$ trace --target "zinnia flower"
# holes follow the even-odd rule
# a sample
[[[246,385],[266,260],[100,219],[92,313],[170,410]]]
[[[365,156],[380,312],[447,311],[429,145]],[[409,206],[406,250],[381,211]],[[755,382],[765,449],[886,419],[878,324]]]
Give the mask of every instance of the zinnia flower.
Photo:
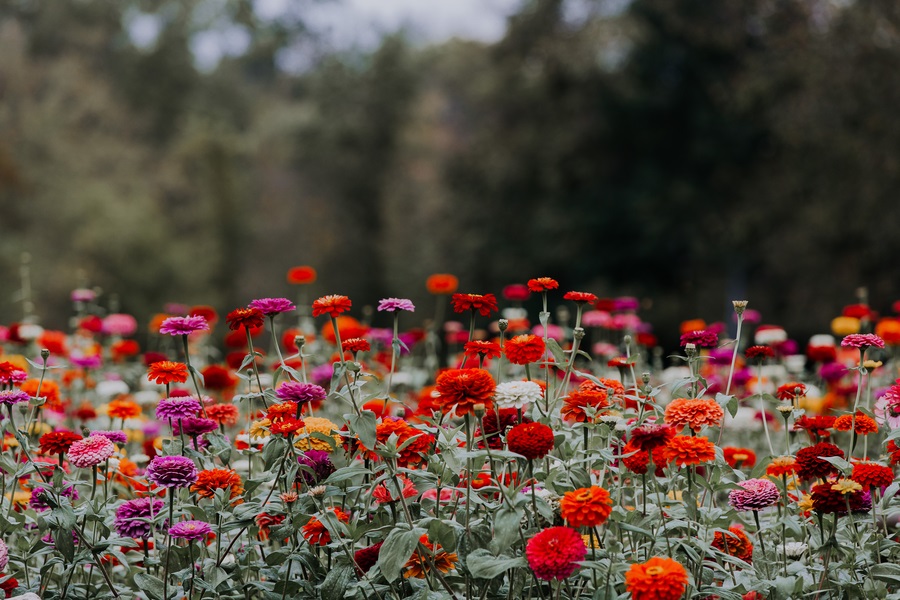
[[[138,497],[124,502],[116,509],[114,526],[119,536],[148,539],[152,533],[152,520],[162,509],[164,505],[163,500],[147,497]]]
[[[307,541],[311,545],[325,546],[332,540],[329,532],[319,519],[314,516],[301,528],[302,535]],[[349,522],[349,515],[345,513],[339,508],[329,508],[328,511],[332,513],[338,520],[345,523]]]
[[[741,526],[737,525],[733,525],[728,528],[728,534],[719,531],[715,531],[712,547],[746,562],[752,563],[753,545]]]
[[[525,552],[528,563],[537,578],[543,580],[563,580],[571,576],[585,558],[587,554],[587,549],[582,538],[575,530],[568,527],[550,527],[538,533],[528,541]]]
[[[832,474],[837,472],[836,468],[829,462],[819,457],[832,457],[837,456],[844,459],[844,452],[834,444],[823,442],[810,447],[802,448],[796,452],[796,456],[797,468],[796,473],[801,479],[806,480],[821,478],[825,478]]]
[[[66,453],[71,445],[75,442],[82,439],[81,435],[68,431],[57,431],[44,434],[39,438],[40,451],[44,454],[61,454]]]
[[[197,480],[198,472],[194,463],[190,458],[179,456],[155,456],[147,467],[146,476],[150,482],[159,486],[169,488],[177,488],[188,487]]]
[[[309,436],[305,439],[299,439],[295,442],[295,446],[304,451],[310,449],[320,450],[330,452],[341,443],[341,437],[336,433],[340,428],[334,423],[326,418],[318,417],[304,417],[304,426],[302,432]],[[312,435],[315,432],[327,437],[331,437],[334,441],[334,446],[330,445],[328,441]]]
[[[644,563],[632,564],[625,576],[625,584],[627,589],[631,594],[632,600],[678,600],[684,593],[688,580],[687,572],[681,564],[669,558],[653,557]]]
[[[422,556],[421,550],[417,548],[404,566],[404,570],[403,574],[404,578],[425,578],[426,574],[431,570],[432,565],[442,573],[447,573],[454,568],[458,558],[457,553],[449,553],[443,550],[439,544],[430,542],[426,533],[420,539],[420,545],[428,551],[428,557]]]
[[[507,445],[510,451],[521,455],[530,460],[539,459],[547,455],[554,447],[554,437],[552,429],[545,424],[534,423],[523,423],[515,426],[507,433]]]
[[[748,360],[757,359],[762,360],[774,357],[774,351],[769,346],[757,345],[748,347],[745,351],[745,355]]]
[[[852,347],[864,350],[870,347],[884,348],[885,344],[883,339],[877,335],[873,334],[851,334],[844,337],[841,342],[841,347]]]
[[[716,332],[708,330],[695,330],[682,334],[680,338],[680,346],[685,347],[688,343],[693,344],[698,348],[715,348],[718,344],[718,335]]]
[[[561,413],[565,420],[569,422],[577,422],[584,423],[591,422],[585,410],[587,407],[591,407],[595,413],[609,406],[606,392],[602,390],[589,390],[577,389],[570,392],[565,398]]]
[[[565,293],[563,297],[566,300],[573,301],[577,303],[595,303],[598,299],[596,295],[591,293],[585,292],[574,291],[570,291]]]
[[[524,407],[529,404],[534,404],[543,398],[543,389],[539,384],[529,381],[511,381],[509,382],[504,382],[496,386],[494,396],[494,402],[500,408],[512,408],[519,409]]]
[[[279,386],[275,393],[280,400],[301,404],[323,401],[327,395],[325,389],[320,386],[314,384],[299,382],[285,382]]]
[[[352,338],[342,341],[342,348],[344,352],[352,352],[354,355],[360,352],[368,352],[371,348],[369,341],[362,338]]]
[[[419,492],[410,479],[404,475],[399,476],[402,487],[398,495],[397,490],[396,483],[392,480],[383,481],[377,485],[372,492],[372,496],[375,501],[380,504],[384,504],[399,501],[401,497],[406,498],[417,496]]]
[[[322,315],[327,314],[335,318],[344,312],[349,311],[352,305],[351,301],[347,296],[339,295],[328,295],[319,298],[313,302],[312,308],[313,310],[313,317],[317,317]]]
[[[248,330],[258,328],[264,325],[264,315],[259,309],[252,308],[238,308],[232,311],[227,315],[226,320],[230,330],[235,331],[244,328]]]
[[[496,312],[499,310],[496,297],[492,294],[478,295],[480,294],[467,294],[457,293],[452,295],[451,302],[454,312],[461,313],[470,310],[479,312],[483,316],[489,316],[492,312]]]
[[[175,435],[180,435],[182,432],[190,436],[197,436],[212,432],[218,429],[218,423],[211,419],[196,417],[186,417],[179,420],[173,424],[173,430]]]
[[[458,287],[458,278],[451,274],[433,274],[426,279],[426,288],[430,294],[450,294],[456,291]]]
[[[205,522],[196,520],[188,520],[176,524],[169,529],[169,535],[174,538],[179,539],[185,539],[189,541],[197,541],[205,539],[211,533],[211,529],[209,524]]]
[[[287,271],[287,282],[292,284],[303,285],[314,283],[317,277],[317,272],[313,267],[304,265],[293,267]]]
[[[757,511],[775,504],[780,499],[780,494],[775,484],[771,481],[767,479],[751,479],[738,483],[741,489],[735,489],[729,492],[729,502],[732,507],[739,511]]]
[[[195,416],[201,412],[202,408],[199,401],[191,397],[173,397],[160,400],[155,412],[156,418],[162,420],[177,420]]]
[[[482,369],[471,368],[469,369],[450,369],[439,374],[436,381],[436,390],[440,396],[435,400],[444,413],[454,413],[458,416],[471,413],[475,404],[483,404],[486,408],[490,408],[492,404],[492,399],[495,389],[495,383],[489,372]]]
[[[379,301],[377,309],[380,312],[394,312],[402,310],[402,311],[415,312],[415,307],[411,300],[398,298],[386,298]]]
[[[666,407],[664,415],[665,422],[677,427],[689,426],[693,431],[698,431],[707,426],[715,426],[719,424],[724,416],[724,410],[712,399],[692,399],[678,398],[670,402]]]
[[[867,435],[878,431],[878,425],[876,421],[863,413],[858,411],[855,417],[855,427],[853,421],[853,415],[842,415],[836,418],[833,425],[834,429],[841,431],[849,431],[852,427],[857,435]]]
[[[237,406],[230,404],[215,404],[207,407],[206,412],[209,418],[215,421],[220,425],[225,426],[233,426],[238,422],[239,412]]]
[[[813,510],[825,514],[834,514],[838,516],[846,515],[848,506],[852,512],[865,512],[871,509],[871,496],[868,491],[864,491],[860,484],[849,479],[840,479],[825,482],[812,487],[810,496]]]
[[[882,488],[887,486],[894,482],[894,473],[892,468],[873,462],[858,462],[853,465],[853,470],[850,478],[858,483],[865,488],[871,488],[873,487]]]
[[[107,413],[110,418],[128,419],[136,417],[141,414],[141,407],[133,401],[128,399],[123,398],[111,401],[107,409]]]
[[[379,542],[373,545],[356,551],[354,555],[354,562],[360,572],[367,573],[377,562],[383,542]]]
[[[666,446],[671,439],[675,437],[676,433],[675,429],[671,425],[665,424],[650,424],[634,428],[631,433],[631,439],[630,443],[644,451],[649,451],[657,447],[661,447]]]
[[[715,460],[715,446],[705,437],[679,436],[671,439],[666,446],[665,456],[668,462],[673,462],[682,467],[688,465],[700,464]]]
[[[312,472],[301,469],[299,474],[309,487],[318,485],[324,482],[336,469],[331,461],[328,453],[324,451],[311,449],[298,456],[298,463],[303,466],[308,467]]]
[[[795,420],[793,427],[793,431],[805,430],[809,433],[810,439],[814,441],[820,438],[825,438],[830,437],[829,429],[833,427],[836,419],[836,416],[826,415],[819,415],[814,417],[810,417],[803,415]]]
[[[723,453],[724,459],[728,465],[734,468],[738,468],[742,467],[751,468],[755,465],[756,459],[756,455],[754,451],[748,448],[736,447],[723,447]]]
[[[186,364],[170,361],[159,361],[151,364],[148,369],[148,380],[153,381],[159,385],[164,385],[174,383],[185,383],[188,377],[188,372]]]
[[[191,491],[197,493],[198,496],[204,498],[214,498],[216,489],[229,490],[229,498],[232,499],[242,494],[244,490],[240,476],[235,471],[228,469],[211,469],[200,471],[196,480],[191,487]]]
[[[779,456],[772,459],[771,463],[766,467],[766,474],[772,477],[792,476],[798,468],[796,458],[789,456]]]
[[[588,488],[582,488],[566,492],[560,502],[561,515],[570,527],[595,527],[604,523],[610,515],[612,510],[612,500],[607,490],[597,486],[592,486]]]
[[[0,539],[0,571],[4,571],[8,564],[8,548],[6,544]]]
[[[510,363],[518,365],[526,365],[538,361],[543,355],[545,351],[545,344],[543,339],[539,336],[531,334],[523,334],[512,338],[506,341],[504,348],[505,354]]]
[[[120,445],[126,444],[128,440],[127,434],[123,431],[114,431],[96,430],[91,432],[91,436],[101,436],[106,438],[115,444]]]
[[[297,309],[293,302],[286,298],[262,298],[256,299],[250,302],[249,307],[257,310],[267,317],[273,317],[279,314],[292,311]]]
[[[541,277],[539,278],[530,279],[527,283],[528,289],[533,292],[544,292],[555,289],[558,289],[559,283],[555,280],[549,277]]]
[[[496,342],[480,340],[473,340],[465,343],[464,350],[466,358],[476,358],[481,357],[487,359],[495,358],[500,356],[502,352],[500,345]]]
[[[486,411],[482,419],[482,437],[487,440],[489,447],[493,449],[502,449],[503,445],[503,441],[499,434],[505,434],[507,430],[519,423],[518,412],[517,408],[500,408],[497,414],[493,409]],[[531,422],[533,420],[523,414],[523,422]]]
[[[0,404],[11,406],[23,402],[27,402],[31,399],[27,393],[20,390],[4,390],[0,392]]]
[[[792,400],[806,396],[807,389],[805,385],[799,382],[789,382],[778,387],[776,394],[777,399],[785,401]]]
[[[201,316],[188,316],[186,317],[171,317],[167,318],[161,323],[159,331],[161,334],[176,335],[188,335],[195,332],[209,330],[209,325],[205,318]]]
[[[67,452],[69,462],[79,468],[89,468],[97,465],[101,463],[111,456],[115,451],[115,446],[107,437],[93,435],[92,436],[72,443]]]

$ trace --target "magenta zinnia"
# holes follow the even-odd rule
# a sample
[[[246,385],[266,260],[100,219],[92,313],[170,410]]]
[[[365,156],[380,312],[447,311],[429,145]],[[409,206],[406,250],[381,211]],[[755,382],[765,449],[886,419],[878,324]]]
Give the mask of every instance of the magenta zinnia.
[[[149,464],[146,471],[146,476],[150,482],[159,486],[169,488],[178,488],[187,487],[194,483],[198,476],[197,468],[191,459],[181,456],[157,456]]]
[[[191,541],[197,541],[206,538],[211,531],[209,524],[202,521],[191,520],[178,523],[169,529],[170,536],[177,539],[185,539]]]
[[[379,301],[377,309],[380,312],[395,312],[400,310],[412,312],[416,309],[410,299],[392,298],[386,298]]]
[[[204,331],[209,329],[209,324],[203,316],[189,316],[185,317],[169,317],[162,322],[159,332],[162,334],[177,335],[188,335],[197,331]]]
[[[578,563],[584,560],[587,554],[587,550],[584,542],[580,535],[572,528],[559,526],[543,530],[530,539],[526,546],[526,558],[536,577],[542,580],[549,580],[554,579],[561,580],[570,577],[578,567]]]
[[[286,298],[263,298],[253,300],[248,306],[253,309],[255,309],[262,313],[267,317],[272,317],[279,314],[292,311],[296,309],[295,304]]]

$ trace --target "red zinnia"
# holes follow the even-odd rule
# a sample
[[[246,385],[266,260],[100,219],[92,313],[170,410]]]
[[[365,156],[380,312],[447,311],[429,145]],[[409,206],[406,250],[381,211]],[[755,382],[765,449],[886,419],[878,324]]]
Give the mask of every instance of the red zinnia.
[[[352,303],[349,297],[341,295],[326,295],[314,301],[312,306],[313,310],[313,317],[317,317],[321,315],[327,314],[332,317],[336,317],[342,313],[350,310]]]
[[[634,428],[631,433],[631,439],[630,443],[642,450],[647,451],[667,445],[670,440],[675,437],[676,433],[675,429],[671,425],[663,424],[650,424]]]
[[[454,312],[461,313],[467,310],[477,311],[483,316],[489,316],[492,312],[496,312],[499,310],[496,297],[492,294],[478,295],[480,294],[470,294],[456,293],[452,295],[451,300]]]
[[[528,541],[526,548],[526,557],[529,565],[538,579],[547,580],[555,579],[560,580],[566,579],[572,575],[587,555],[587,549],[582,538],[575,530],[568,527],[551,527],[541,531]]]
[[[458,287],[458,278],[451,274],[433,274],[426,279],[426,288],[430,294],[450,294],[456,291]]]
[[[209,418],[215,420],[220,426],[231,426],[236,424],[238,419],[239,413],[237,406],[230,404],[216,404],[206,408],[206,413]]]
[[[436,400],[445,414],[454,411],[457,416],[472,412],[474,404],[484,404],[486,408],[491,408],[493,395],[496,386],[489,372],[482,369],[472,368],[468,369],[453,369],[442,372],[436,379],[436,391],[441,395]]]
[[[539,459],[547,455],[554,448],[554,437],[552,429],[545,424],[532,422],[516,425],[507,433],[507,445],[510,451],[517,453],[530,460]]]
[[[596,390],[578,389],[570,392],[565,398],[561,413],[565,420],[569,422],[579,422],[584,423],[591,422],[587,415],[585,408],[590,406],[597,412],[609,406],[606,392],[602,390]]]
[[[297,266],[290,269],[287,273],[287,282],[292,284],[301,285],[315,283],[317,276],[317,272],[312,266]]]
[[[813,446],[800,449],[796,452],[797,474],[801,479],[808,480],[818,478],[825,478],[838,470],[829,462],[819,457],[832,457],[837,456],[843,459],[845,455],[843,451],[835,445],[827,442],[822,442]]]
[[[729,534],[725,534],[722,532],[715,532],[712,547],[749,563],[752,561],[753,547],[752,543],[744,532],[743,527],[734,525],[728,528]]]
[[[342,341],[342,348],[344,352],[350,352],[354,354],[361,352],[365,352],[370,351],[371,347],[369,342],[362,338],[352,338]]]
[[[525,365],[538,361],[544,353],[545,349],[545,343],[541,337],[533,334],[524,334],[512,338],[506,341],[504,349],[507,358],[512,364]]]
[[[751,468],[755,465],[756,459],[756,455],[754,451],[748,448],[736,447],[724,447],[723,450],[724,459],[728,465],[734,468],[742,467]]]
[[[862,462],[854,464],[852,473],[850,478],[866,488],[876,487],[881,488],[890,485],[894,479],[894,475],[893,470],[889,467],[872,462]]]
[[[312,517],[301,529],[303,535],[310,545],[326,546],[331,540],[331,535],[318,518]],[[333,512],[334,516],[340,521],[345,523],[349,522],[349,515],[338,508],[329,508],[328,511]]]
[[[591,293],[574,291],[571,291],[564,294],[563,299],[573,301],[577,303],[593,303],[597,301],[597,296]]]
[[[527,283],[528,289],[533,292],[544,292],[559,288],[559,283],[555,280],[549,277],[541,277],[539,278],[530,279]]]
[[[833,428],[836,418],[835,416],[827,415],[822,415],[810,417],[804,415],[795,420],[793,427],[794,431],[805,430],[809,433],[811,440],[822,438],[826,438],[830,436],[828,429]]]
[[[263,314],[259,309],[246,307],[248,308],[238,308],[232,311],[227,315],[226,320],[229,327],[232,331],[236,331],[242,328],[251,329],[258,328],[263,326],[265,318]]]
[[[757,345],[748,347],[745,351],[746,358],[751,359],[758,359],[762,360],[774,357],[774,351],[769,346]]]
[[[183,383],[187,380],[188,376],[187,366],[185,364],[171,361],[159,361],[151,364],[148,369],[148,380],[154,381],[160,385],[164,385],[176,382]]]
[[[791,400],[802,397],[806,395],[807,389],[803,383],[797,382],[789,382],[778,387],[776,394],[777,398],[784,401]]]
[[[466,357],[477,358],[481,356],[487,359],[492,359],[500,356],[501,352],[500,344],[496,342],[479,340],[474,340],[466,343],[464,347]]]
[[[82,436],[72,432],[66,431],[57,431],[43,434],[39,440],[40,450],[42,454],[62,454],[68,452],[69,448],[74,442],[82,439]]]

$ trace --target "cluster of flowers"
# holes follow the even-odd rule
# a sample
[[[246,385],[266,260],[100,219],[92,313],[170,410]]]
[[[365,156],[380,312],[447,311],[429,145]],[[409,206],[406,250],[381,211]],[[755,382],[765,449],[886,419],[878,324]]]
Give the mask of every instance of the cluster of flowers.
[[[351,317],[352,299],[331,293],[310,303],[262,297],[225,315],[224,353],[212,341],[219,314],[210,307],[170,306],[150,323],[150,348],[142,353],[134,338],[139,324],[129,315],[103,313],[91,290],[75,290],[76,327],[72,333],[44,330],[30,322],[0,329],[0,404],[5,405],[3,428],[0,582],[7,595],[29,591],[45,597],[215,597],[456,598],[588,598],[626,595],[633,599],[798,597],[813,592],[880,597],[900,592],[892,565],[899,557],[895,469],[900,460],[900,386],[892,351],[900,341],[900,326],[856,305],[832,324],[833,336],[815,336],[803,356],[782,328],[762,325],[744,301],[735,301],[735,336],[726,327],[695,320],[683,323],[678,366],[651,369],[652,328],[638,317],[639,302],[631,298],[603,299],[586,292],[557,293],[559,282],[546,276],[504,288],[502,295],[457,293],[458,279],[439,273],[425,282],[439,315],[446,296],[460,320],[403,330],[401,322],[417,309],[408,298],[383,298],[376,307],[387,328]],[[317,279],[313,268],[299,267],[288,272],[288,282],[305,289]],[[573,316],[550,323],[549,301],[571,303]],[[539,325],[532,327],[525,307],[533,293],[540,301]]]

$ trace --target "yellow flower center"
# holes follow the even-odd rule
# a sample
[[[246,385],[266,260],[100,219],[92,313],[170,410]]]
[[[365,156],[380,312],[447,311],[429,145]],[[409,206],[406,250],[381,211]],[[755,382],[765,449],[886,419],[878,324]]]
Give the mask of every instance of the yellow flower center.
[[[646,574],[652,576],[656,576],[664,573],[665,569],[659,566],[653,566],[646,569]]]

